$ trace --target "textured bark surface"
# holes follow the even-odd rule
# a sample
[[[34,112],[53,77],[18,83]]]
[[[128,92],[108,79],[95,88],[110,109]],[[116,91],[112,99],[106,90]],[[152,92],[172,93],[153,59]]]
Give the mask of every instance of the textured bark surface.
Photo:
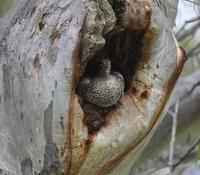
[[[0,76],[0,167],[3,173],[20,175],[56,173],[54,174],[81,175],[128,174],[130,170],[137,160],[144,147],[150,139],[157,125],[162,118],[165,105],[182,68],[184,53],[175,40],[171,31],[171,25],[174,21],[174,17],[168,16],[170,10],[176,9],[177,2],[171,9],[168,3],[165,13],[158,2],[145,1],[137,2],[127,0],[125,4],[125,13],[118,15],[116,9],[105,0],[99,1],[91,1],[65,0],[61,1],[19,0],[13,6],[8,13],[4,14],[0,19],[0,64],[1,68]],[[97,133],[89,133],[83,121],[87,115],[82,107],[83,103],[76,93],[76,86],[80,77],[84,74],[85,69],[90,60],[104,57],[110,57],[113,68],[122,73],[126,81],[126,90],[119,104],[110,110],[105,116],[106,122]],[[120,54],[124,51],[126,55]]]
[[[1,96],[0,115],[1,144],[0,151],[0,166],[2,170],[13,174],[30,174],[26,172],[48,174],[52,171],[60,172],[63,167],[60,165],[64,162],[61,150],[66,145],[66,137],[68,122],[68,117],[74,69],[74,62],[78,56],[75,48],[79,49],[79,37],[86,13],[84,3],[77,1],[58,1],[16,1],[10,14],[6,14],[1,19],[1,48],[3,52],[1,54],[0,92]]]

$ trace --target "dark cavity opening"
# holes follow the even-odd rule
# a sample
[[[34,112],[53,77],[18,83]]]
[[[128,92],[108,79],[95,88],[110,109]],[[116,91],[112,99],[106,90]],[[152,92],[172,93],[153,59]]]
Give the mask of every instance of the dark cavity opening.
[[[126,29],[117,33],[115,29],[103,37],[106,38],[106,43],[103,48],[99,51],[97,53],[87,64],[83,73],[82,77],[88,76],[89,77],[93,77],[97,76],[99,68],[99,60],[106,59],[111,59],[111,69],[122,74],[124,78],[125,82],[125,92],[131,88],[132,78],[135,72],[135,68],[141,58],[141,54],[143,45],[144,30],[134,30]],[[84,123],[87,127],[90,134],[97,133],[102,126],[106,125],[106,117],[110,111],[116,108],[120,103],[108,108],[100,108],[91,104],[88,104],[83,98],[81,105],[85,114]],[[115,31],[115,33],[112,32]]]
[[[119,33],[112,34],[112,31],[108,34],[105,36],[106,40],[106,44],[105,45],[88,63],[85,69],[83,76],[94,76],[98,73],[99,67],[99,60],[106,58],[111,60],[111,63],[112,71],[116,71],[121,73],[123,75],[125,82],[125,91],[126,91],[130,88],[131,84],[132,78],[135,72],[135,68],[139,60],[140,60],[143,43],[142,44],[144,32],[143,30],[133,30],[125,29],[125,30]]]

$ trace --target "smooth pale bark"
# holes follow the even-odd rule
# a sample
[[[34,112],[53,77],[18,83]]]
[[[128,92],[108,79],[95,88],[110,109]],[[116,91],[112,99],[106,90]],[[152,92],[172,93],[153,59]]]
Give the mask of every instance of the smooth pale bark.
[[[179,101],[179,107],[177,127],[177,142],[179,142],[179,139],[186,138],[188,137],[188,134],[192,134],[190,141],[191,143],[195,139],[196,141],[196,132],[198,136],[200,130],[199,127],[193,127],[198,125],[200,122],[199,118],[200,112],[199,103],[200,105],[200,72],[198,71],[180,80],[177,84],[172,94],[172,97],[170,101],[170,106],[168,110],[173,111],[175,106],[176,102]],[[149,169],[145,164],[145,162],[152,158],[156,161],[156,157],[158,162],[161,158],[156,156],[165,148],[168,150],[168,145],[170,140],[171,132],[172,121],[172,117],[168,111],[165,117],[161,123],[158,127],[154,135],[148,145],[143,152],[137,164],[137,168],[141,169],[145,172],[144,168]],[[154,164],[148,164],[151,168],[155,166]],[[134,172],[131,173],[134,174]]]
[[[178,100],[179,102],[178,122],[177,129],[177,134],[182,133],[194,125],[194,122],[200,122],[199,118],[200,110],[199,106],[200,102],[200,72],[198,71],[182,79],[177,85],[172,94],[172,97],[170,101],[170,105],[169,110],[173,112],[175,104]],[[154,147],[156,150],[155,145],[159,145],[159,143],[166,141],[166,136],[169,132],[169,137],[170,135],[170,131],[169,129],[171,125],[172,121],[172,116],[168,113],[167,113],[163,121],[159,126],[156,132],[157,132],[152,139],[149,145],[149,149]]]
[[[177,1],[161,4],[156,1],[136,2],[136,12],[142,11],[132,16],[127,13],[123,14],[121,25],[124,33],[124,28],[129,28],[130,36],[135,36],[135,29],[142,31],[140,54],[137,64],[134,68],[136,72],[130,77],[130,86],[123,96],[119,105],[106,115],[107,123],[95,134],[90,134],[83,123],[84,113],[75,90],[77,82],[84,71],[85,66],[105,44],[106,34],[111,31],[115,31],[116,19],[114,12],[106,0],[96,1],[62,0],[58,1],[50,0],[18,0],[9,11],[0,18],[0,110],[0,168],[9,174],[25,175],[34,174],[64,174],[81,175],[128,174],[138,158],[143,149],[151,138],[158,124],[163,117],[163,112],[170,94],[182,68],[184,55],[182,50],[174,39],[171,29],[176,13]],[[113,57],[113,62],[118,58]],[[127,9],[131,6],[126,5]],[[127,3],[133,3],[128,0]],[[120,43],[125,45],[126,49],[126,43]]]

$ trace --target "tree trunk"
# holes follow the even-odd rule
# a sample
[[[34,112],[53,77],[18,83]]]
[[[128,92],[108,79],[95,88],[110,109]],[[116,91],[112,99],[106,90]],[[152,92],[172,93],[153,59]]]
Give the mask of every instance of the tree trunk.
[[[177,1],[136,1],[128,0],[124,2],[120,0],[110,0],[92,1],[62,0],[58,1],[38,0],[17,0],[10,10],[0,18],[0,104],[0,167],[3,173],[18,175],[43,174],[87,175],[128,174],[153,134],[158,124],[162,120],[168,98],[182,69],[184,58],[184,53],[173,36],[171,29],[176,15]],[[92,105],[92,110],[96,113],[88,112],[85,106],[87,102],[75,92],[81,76],[95,76],[87,67],[96,67],[94,62],[105,58],[111,59],[112,70],[122,73],[125,83],[125,90],[119,103],[109,108],[98,108]],[[91,129],[92,125],[91,116],[99,115],[104,122],[94,133]]]
[[[179,100],[179,105],[177,125],[176,144],[180,144],[183,149],[175,149],[177,154],[174,155],[174,159],[175,159],[184,153],[184,148],[188,149],[198,136],[200,131],[199,125],[200,123],[199,114],[200,116],[200,110],[199,106],[200,102],[200,70],[184,78],[178,82],[172,94],[172,97],[170,101],[170,106],[168,110],[174,111],[175,105]],[[157,128],[155,133],[145,149],[142,154],[139,160],[138,160],[136,169],[140,169],[144,172],[150,169],[160,166],[166,166],[166,161],[160,161],[162,157],[162,151],[168,149],[169,143],[170,143],[171,133],[172,122],[173,118],[169,112],[168,112],[162,122]],[[184,139],[185,143],[184,145],[181,145]],[[156,161],[158,165],[154,165]],[[167,157],[165,157],[167,161]]]

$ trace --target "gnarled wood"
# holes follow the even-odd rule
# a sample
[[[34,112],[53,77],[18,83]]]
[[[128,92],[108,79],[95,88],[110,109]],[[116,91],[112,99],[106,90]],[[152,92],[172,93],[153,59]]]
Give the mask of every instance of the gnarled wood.
[[[1,31],[0,39],[1,45],[0,70],[0,94],[1,98],[0,113],[0,153],[0,166],[3,172],[7,172],[11,174],[48,174],[52,173],[73,175],[114,174],[128,174],[162,118],[164,108],[175,83],[181,71],[184,61],[184,54],[172,34],[170,23],[172,24],[175,18],[167,17],[168,11],[163,12],[154,1],[140,1],[140,3],[129,0],[125,2],[125,12],[116,16],[112,6],[105,0],[99,1],[87,1],[67,0],[56,1],[38,0],[32,1],[20,0],[15,2],[11,10],[0,19]],[[76,85],[87,69],[87,65],[94,59],[100,59],[106,56],[111,60],[113,68],[122,73],[125,79],[126,90],[119,104],[108,110],[105,116],[106,122],[97,133],[89,133],[83,121],[87,115],[83,107],[84,102],[76,93]],[[133,25],[136,21],[143,25]],[[118,44],[123,47],[118,49]],[[122,51],[126,52],[123,56]]]

